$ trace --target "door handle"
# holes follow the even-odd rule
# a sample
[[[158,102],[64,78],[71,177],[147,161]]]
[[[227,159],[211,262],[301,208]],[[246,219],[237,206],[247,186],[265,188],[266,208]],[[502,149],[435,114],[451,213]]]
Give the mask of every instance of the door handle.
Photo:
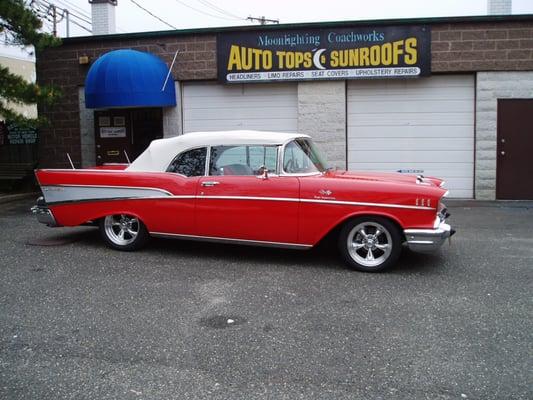
[[[202,186],[207,187],[211,187],[219,184],[221,182],[215,181],[205,181],[201,183]]]

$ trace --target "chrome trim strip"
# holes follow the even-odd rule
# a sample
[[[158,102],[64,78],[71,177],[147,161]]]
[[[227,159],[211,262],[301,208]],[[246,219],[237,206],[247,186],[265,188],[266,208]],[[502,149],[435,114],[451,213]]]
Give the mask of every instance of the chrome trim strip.
[[[264,241],[254,240],[240,239],[217,237],[190,235],[179,234],[158,232],[148,232],[153,236],[167,238],[178,238],[202,241],[217,242],[233,244],[253,245],[271,247],[285,248],[298,249],[304,250],[313,247],[313,245],[303,244],[290,243],[278,242]]]
[[[91,185],[80,185],[62,184],[60,185],[42,185],[41,187],[46,203],[53,204],[76,201],[81,201],[111,199],[151,198],[156,197],[161,197],[163,193],[168,197],[173,196],[169,191],[157,188],[142,187]]]
[[[68,200],[52,202],[47,202],[48,205],[52,206],[56,206],[68,204],[88,203],[95,202],[119,201],[136,200],[144,201],[147,200],[170,200],[174,199],[178,200],[195,199],[195,196],[154,196],[152,197],[117,197],[101,198],[97,198],[74,200]]]
[[[359,202],[319,199],[297,198],[274,197],[252,196],[234,196],[200,195],[174,195],[163,189],[147,187],[115,186],[93,185],[57,185],[41,186],[44,192],[47,204],[59,204],[76,202],[99,201],[103,201],[143,199],[202,199],[235,200],[268,201],[313,203],[324,204],[341,205],[367,207],[396,208],[403,209],[430,210],[434,211],[433,207],[382,203]],[[81,197],[81,193],[75,193],[68,195],[62,193],[62,196],[55,194],[49,195],[54,192],[53,187],[91,188],[114,189],[128,191],[132,190],[147,191],[156,191],[164,194],[167,196],[144,196],[140,195],[134,196],[129,195],[119,196],[114,195],[107,197],[96,196],[103,193],[94,193],[95,197],[89,198]]]
[[[294,202],[298,202],[301,200],[297,198],[288,198],[266,197],[243,196],[220,196],[212,195],[214,196],[208,195],[198,195],[196,199],[209,199],[232,200],[247,200],[270,201],[279,201]]]
[[[435,211],[435,209],[431,207],[421,206],[401,205],[399,204],[381,203],[355,202],[345,201],[330,200],[312,199],[300,199],[301,202],[312,203],[336,204],[341,205],[366,206],[376,207],[393,208],[410,209],[427,210],[431,210]]]
[[[130,189],[153,190],[158,191],[164,193],[172,197],[172,193],[164,189],[152,187],[127,186],[109,185],[88,185],[66,184],[58,184],[56,185],[44,185],[45,187],[48,186],[52,186],[75,187],[79,187],[102,188],[107,188]]]
[[[37,169],[40,171],[49,171],[53,172],[57,171],[66,172],[64,171],[71,172],[75,171],[76,173],[83,172],[92,172],[90,173],[96,172],[113,173],[117,173],[128,172],[128,171],[120,169],[97,169],[83,168],[73,170],[72,168],[56,168],[52,169],[48,168],[43,168],[45,169]]]
[[[206,157],[204,169],[204,175],[202,176],[206,177],[209,176],[210,170],[211,149],[212,146],[208,145],[206,149]],[[182,153],[179,154],[183,154],[183,151]]]

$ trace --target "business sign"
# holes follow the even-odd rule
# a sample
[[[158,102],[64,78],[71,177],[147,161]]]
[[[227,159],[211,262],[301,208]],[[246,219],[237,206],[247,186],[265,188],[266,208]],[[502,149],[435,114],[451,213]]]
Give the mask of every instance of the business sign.
[[[218,33],[217,42],[218,80],[225,83],[346,79],[400,78],[426,76],[430,74],[430,28],[426,26],[400,26],[396,27],[369,27],[328,29],[247,31],[239,32]]]
[[[9,122],[0,121],[0,145],[7,145],[30,144],[36,144],[38,136],[38,129],[27,126],[19,126],[13,122]]]
[[[126,127],[100,127],[100,137],[103,138],[115,138],[126,137]]]

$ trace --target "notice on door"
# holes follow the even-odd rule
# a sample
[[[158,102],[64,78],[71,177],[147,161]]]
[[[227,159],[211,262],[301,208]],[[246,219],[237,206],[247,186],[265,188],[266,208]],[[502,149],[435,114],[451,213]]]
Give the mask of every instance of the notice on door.
[[[100,130],[100,137],[103,138],[117,138],[126,137],[126,127],[101,127]]]

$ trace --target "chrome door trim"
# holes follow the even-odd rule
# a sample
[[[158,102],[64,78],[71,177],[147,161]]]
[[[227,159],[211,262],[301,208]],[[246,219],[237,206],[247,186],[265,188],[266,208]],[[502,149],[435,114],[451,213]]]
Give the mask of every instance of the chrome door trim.
[[[172,197],[172,193],[164,189],[154,187],[132,186],[110,185],[94,185],[86,184],[82,185],[78,184],[56,184],[52,185],[42,185],[43,190],[46,190],[43,188],[56,187],[78,187],[101,188],[106,188],[129,189],[137,189],[152,190],[161,192],[166,194]]]
[[[179,234],[160,232],[150,232],[150,235],[157,237],[170,238],[186,239],[198,241],[203,241],[224,243],[231,244],[251,245],[258,246],[282,248],[305,250],[312,247],[314,245],[293,243],[278,242],[254,240],[240,239],[218,237],[191,235]]]
[[[251,196],[225,196],[219,195],[221,196],[213,195],[200,195],[196,197],[199,199],[209,199],[232,200],[248,200],[271,201],[277,201],[294,202],[298,202],[301,200],[297,198],[283,198],[273,197]]]
[[[411,205],[405,205],[389,203],[378,203],[360,202],[342,201],[332,200],[310,199],[300,199],[301,202],[308,203],[316,203],[329,204],[346,205],[359,206],[374,207],[397,208],[406,209],[429,210],[435,211],[435,209],[431,207]]]

